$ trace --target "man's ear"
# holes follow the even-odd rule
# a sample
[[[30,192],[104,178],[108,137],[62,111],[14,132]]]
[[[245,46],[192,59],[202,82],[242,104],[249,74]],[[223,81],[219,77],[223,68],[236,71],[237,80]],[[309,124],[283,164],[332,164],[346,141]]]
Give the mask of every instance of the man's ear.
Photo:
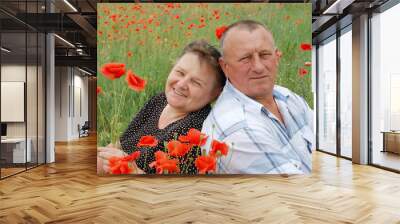
[[[276,64],[279,65],[280,60],[282,56],[282,52],[277,48],[275,50],[276,60]]]

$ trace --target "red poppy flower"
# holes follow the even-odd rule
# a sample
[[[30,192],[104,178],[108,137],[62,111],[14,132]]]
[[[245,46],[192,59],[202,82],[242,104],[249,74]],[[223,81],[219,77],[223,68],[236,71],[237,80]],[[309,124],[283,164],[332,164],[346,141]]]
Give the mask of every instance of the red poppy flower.
[[[192,23],[186,28],[189,29],[190,29],[194,27],[195,25],[196,24]]]
[[[128,165],[130,164],[126,161],[119,161],[119,162],[112,166],[110,166],[110,172],[113,174],[129,174],[134,170]]]
[[[176,173],[180,171],[178,165],[178,160],[174,159],[168,159],[168,158],[167,154],[161,151],[157,151],[156,153],[155,151],[155,158],[156,160],[149,164],[149,167],[153,168],[154,166],[156,169],[156,173],[161,174],[166,173],[164,172],[172,173]]]
[[[136,91],[141,91],[145,88],[147,81],[134,74],[133,72],[129,70],[127,73],[126,80],[127,83],[129,87],[130,88]]]
[[[175,19],[179,19],[181,17],[178,15],[179,14],[175,15]]]
[[[133,53],[130,51],[128,51],[127,55],[128,57],[132,57]]]
[[[308,43],[301,43],[301,45],[300,46],[303,51],[308,51],[312,50],[312,45]]]
[[[189,142],[189,140],[188,136],[182,135],[178,137],[178,140],[182,142]]]
[[[199,174],[204,174],[210,171],[214,171],[215,173],[216,167],[216,161],[215,157],[211,156],[198,156],[195,162],[195,166],[196,166],[199,172]]]
[[[176,140],[172,140],[167,143],[166,147],[168,150],[169,155],[173,156],[177,156],[180,157],[186,155],[190,148],[191,147],[187,144],[181,143],[181,142]]]
[[[133,169],[132,165],[128,162],[131,162],[135,160],[140,156],[140,152],[138,151],[135,152],[125,157],[118,157],[114,156],[110,158],[109,158],[108,162],[109,160],[110,173],[115,174],[128,174],[132,173]]]
[[[147,135],[146,136],[142,136],[137,144],[137,147],[153,147],[157,145],[158,144],[158,140],[153,136]]]
[[[137,157],[138,159],[140,155],[140,151],[134,151],[136,152],[132,153],[129,155],[122,158],[122,161],[127,161],[131,162],[137,159]]]
[[[200,132],[199,130],[193,128],[189,130],[187,136],[189,140],[189,143],[192,145],[198,146],[202,146],[206,143],[208,136]]]
[[[215,32],[217,39],[220,39],[225,31],[226,31],[227,27],[225,26],[220,26],[222,27],[217,27],[215,31]]]
[[[113,80],[120,77],[125,74],[125,64],[121,63],[106,63],[108,64],[104,64],[101,69],[102,74],[107,78],[111,80]]]
[[[101,93],[102,91],[102,87],[98,86],[97,87],[96,91],[97,95]]]
[[[120,157],[114,156],[113,156],[108,159],[109,163],[109,165],[110,167],[115,165],[116,164],[121,160]]]
[[[217,141],[218,140],[213,140],[211,146],[212,148],[210,152],[210,155],[215,156],[219,156],[224,155],[226,156],[228,152],[228,145],[226,143]]]
[[[156,172],[159,174],[168,173],[166,174],[177,173],[180,171],[178,164],[178,160],[176,159],[164,159],[166,160],[161,160],[158,167],[156,167]]]
[[[298,75],[302,77],[306,75],[307,73],[308,75],[308,71],[307,70],[303,68],[299,68]]]
[[[301,19],[297,19],[295,22],[296,26],[297,26],[303,23],[303,20]]]
[[[118,15],[114,14],[112,15],[110,15],[109,18],[110,18],[114,21],[112,22],[116,22]]]
[[[306,62],[305,61],[304,66],[311,66],[313,64],[310,62]]]
[[[167,159],[168,157],[166,153],[162,151],[157,151],[156,153],[155,151],[155,156],[156,160]]]

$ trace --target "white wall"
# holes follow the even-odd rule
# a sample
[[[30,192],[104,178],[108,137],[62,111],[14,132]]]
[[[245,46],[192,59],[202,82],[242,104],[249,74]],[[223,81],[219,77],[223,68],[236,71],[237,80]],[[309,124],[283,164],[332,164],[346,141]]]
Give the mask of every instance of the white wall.
[[[88,77],[83,75],[86,75],[75,68],[74,75],[75,80],[74,83],[75,89],[80,88],[80,99],[79,97],[78,99],[76,95],[74,97],[75,101],[75,105],[77,105],[78,104],[81,108],[81,112],[78,111],[79,108],[75,106],[75,116],[73,122],[73,126],[72,124],[73,129],[72,136],[73,134],[74,138],[78,138],[79,137],[78,128],[77,129],[78,123],[81,127],[85,122],[86,121],[88,121]],[[76,102],[76,100],[80,100],[82,102]],[[76,90],[74,94],[77,94]]]
[[[88,118],[88,78],[83,76],[84,74],[75,68],[67,67],[56,67],[56,87],[55,100],[56,114],[55,112],[56,120],[56,132],[55,141],[67,141],[79,138],[78,127],[78,123],[81,127]],[[81,114],[79,109],[81,105]]]
[[[68,90],[69,83],[68,68],[66,67],[56,67],[55,70],[55,141],[68,141],[68,115],[69,117],[68,110],[68,99],[69,101]]]

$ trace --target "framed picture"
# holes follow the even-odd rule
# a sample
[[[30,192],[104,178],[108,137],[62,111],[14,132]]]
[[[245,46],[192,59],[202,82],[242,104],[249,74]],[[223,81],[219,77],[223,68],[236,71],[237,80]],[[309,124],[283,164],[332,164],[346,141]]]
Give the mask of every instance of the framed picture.
[[[98,174],[175,174],[190,175],[194,174],[279,173],[307,173],[311,171],[310,151],[313,137],[312,126],[307,117],[313,104],[313,96],[311,82],[311,4],[257,3],[118,3],[99,3],[98,8],[98,85],[97,89],[98,115]],[[298,101],[288,102],[289,114],[295,106],[297,115],[293,115],[294,122],[301,125],[287,135],[287,142],[280,145],[273,138],[280,138],[272,131],[260,137],[261,145],[254,139],[243,140],[240,133],[254,129],[260,122],[245,121],[248,117],[240,112],[241,105],[233,102],[225,102],[223,98],[236,98],[226,95],[232,89],[248,104],[254,103],[265,106],[264,117],[271,110],[255,96],[262,91],[276,101],[279,93]],[[278,124],[268,119],[269,125],[288,125],[285,115],[281,110],[282,118],[277,117]],[[212,124],[212,111],[220,117]],[[249,75],[243,82],[239,71]],[[225,127],[219,127],[218,121],[224,122]],[[234,23],[241,23],[235,28],[230,28]],[[284,152],[288,154],[276,156],[277,152]],[[280,100],[276,106],[282,110]],[[237,120],[237,126],[229,123]],[[248,127],[239,126],[240,121]],[[259,127],[266,130],[272,127]],[[303,145],[297,148],[290,145]]]

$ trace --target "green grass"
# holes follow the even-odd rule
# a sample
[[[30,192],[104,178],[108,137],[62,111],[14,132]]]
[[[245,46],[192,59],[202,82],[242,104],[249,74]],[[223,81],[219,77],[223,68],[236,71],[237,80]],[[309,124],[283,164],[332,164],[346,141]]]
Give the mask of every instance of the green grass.
[[[311,51],[300,51],[300,43],[311,43],[311,4],[277,4],[255,3],[238,4],[206,3],[179,4],[170,9],[166,4],[153,4],[148,3],[138,4],[98,4],[98,86],[103,87],[103,93],[98,95],[98,145],[103,146],[116,141],[132,119],[150,97],[164,90],[165,81],[174,61],[186,44],[196,39],[205,39],[215,46],[219,45],[215,32],[216,27],[230,24],[240,19],[251,19],[259,21],[267,25],[274,35],[277,47],[283,52],[278,75],[277,84],[284,86],[304,97],[311,108],[313,104],[313,96],[311,90],[311,67],[305,67],[310,73],[301,78],[298,74],[298,69],[303,66],[305,61],[311,61]],[[125,63],[127,68],[148,81],[146,88],[143,92],[135,92],[128,88],[125,82],[125,76],[113,81],[107,80],[101,73],[101,66],[109,62],[116,62]],[[200,17],[204,17],[206,25],[204,28],[198,28],[186,29],[192,23],[200,25]],[[213,10],[218,10],[220,16],[218,20],[213,16]],[[144,30],[141,20],[147,25]],[[132,56],[128,58],[128,52],[133,52]],[[149,24],[149,18],[156,16]],[[140,4],[141,9],[134,9]],[[179,19],[175,19],[175,15],[179,15]],[[186,34],[191,31],[190,37]],[[180,21],[184,23],[181,27]]]

